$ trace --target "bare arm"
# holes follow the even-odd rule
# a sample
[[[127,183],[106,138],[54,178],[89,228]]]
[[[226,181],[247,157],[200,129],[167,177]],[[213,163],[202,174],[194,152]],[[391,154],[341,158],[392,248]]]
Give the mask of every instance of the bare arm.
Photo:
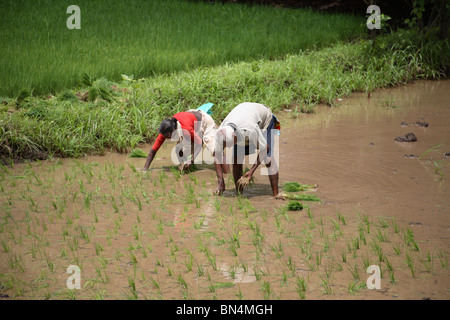
[[[152,148],[149,153],[144,167],[143,170],[147,170],[152,162],[154,158],[155,154],[156,156],[156,150],[155,152]]]
[[[260,154],[262,152],[258,152],[257,159],[257,161],[252,167],[244,176],[250,179],[253,175],[254,173],[261,163]],[[270,146],[268,145],[267,145],[267,150],[266,155],[269,151]]]

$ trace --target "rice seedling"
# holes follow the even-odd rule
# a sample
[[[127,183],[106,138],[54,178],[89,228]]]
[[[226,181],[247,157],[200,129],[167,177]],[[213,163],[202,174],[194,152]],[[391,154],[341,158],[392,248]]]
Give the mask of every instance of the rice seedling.
[[[342,214],[338,212],[337,215],[338,220],[341,221],[341,222],[344,226],[347,225],[347,222],[345,218]]]
[[[394,251],[397,255],[401,255],[401,249],[399,244],[394,244],[393,247]]]
[[[394,269],[392,265],[388,259],[386,258],[385,257],[385,262],[387,267],[390,279],[392,284],[395,284],[396,282],[395,278]]]
[[[396,218],[392,219],[391,223],[395,233],[398,234],[399,232],[399,228],[397,220],[395,219]]]
[[[409,227],[408,226],[405,232],[404,231],[403,237],[404,241],[407,246],[412,246],[413,250],[418,251],[420,251],[420,249],[415,239],[414,234],[411,228]]]
[[[381,232],[381,230],[378,230],[377,234],[376,235],[376,236],[378,240],[378,241],[383,242],[389,242],[389,238],[387,232]]]
[[[355,281],[356,280],[360,280],[360,277],[358,267],[356,263],[352,266],[354,267],[349,267],[349,270],[352,275]]]
[[[353,295],[357,292],[364,288],[365,288],[366,284],[357,280],[351,280],[348,285],[348,289],[349,293]]]
[[[445,256],[442,250],[439,250],[437,253],[438,256],[441,263],[442,268],[447,269],[448,269],[448,258],[446,257]]]
[[[270,283],[263,280],[261,284],[261,288],[263,293],[263,296],[265,300],[269,300],[273,292],[272,291],[271,285]]]
[[[411,272],[412,277],[415,278],[416,267],[414,261],[413,257],[411,256],[409,252],[407,252],[406,255],[406,261],[407,265]]]
[[[427,251],[425,258],[422,262],[427,272],[431,272],[431,271],[433,267],[433,257],[430,251]]]
[[[321,287],[323,288],[322,292],[326,295],[331,295],[335,292],[334,291],[331,286],[330,280],[331,279],[325,276],[322,276],[321,279],[322,280]]]

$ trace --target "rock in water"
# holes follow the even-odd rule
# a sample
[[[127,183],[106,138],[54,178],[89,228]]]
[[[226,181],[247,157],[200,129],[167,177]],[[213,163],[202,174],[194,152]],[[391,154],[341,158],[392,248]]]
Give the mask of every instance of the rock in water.
[[[408,133],[404,136],[399,136],[395,138],[395,141],[402,142],[413,142],[417,141],[417,138],[414,133]]]

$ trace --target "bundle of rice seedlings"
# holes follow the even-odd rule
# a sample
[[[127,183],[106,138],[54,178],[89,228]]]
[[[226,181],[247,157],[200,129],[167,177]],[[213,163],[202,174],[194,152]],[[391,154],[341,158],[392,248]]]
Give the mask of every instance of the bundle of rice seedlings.
[[[301,211],[303,208],[303,204],[298,201],[290,201],[287,207],[288,210],[291,211]]]
[[[147,158],[147,154],[145,152],[138,148],[134,149],[133,149],[130,154],[130,157],[135,158]]]

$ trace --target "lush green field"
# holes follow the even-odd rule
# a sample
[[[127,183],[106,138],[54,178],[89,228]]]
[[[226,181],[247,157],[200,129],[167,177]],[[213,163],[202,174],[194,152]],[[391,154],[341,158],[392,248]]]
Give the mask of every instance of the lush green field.
[[[199,68],[170,75],[159,75],[144,79],[132,80],[127,79],[114,83],[104,78],[94,79],[85,76],[83,88],[74,90],[64,90],[47,99],[31,96],[25,90],[16,98],[5,99],[0,106],[0,158],[44,158],[49,155],[76,157],[88,153],[101,153],[108,148],[119,151],[128,151],[139,143],[152,140],[156,135],[161,120],[177,112],[197,107],[207,102],[214,102],[214,120],[219,123],[233,107],[244,101],[256,101],[270,106],[275,112],[286,106],[294,109],[294,113],[311,111],[313,105],[320,103],[333,104],[336,99],[357,91],[369,92],[376,88],[394,85],[421,78],[441,78],[449,68],[450,48],[448,42],[430,41],[417,48],[417,35],[412,32],[399,32],[380,39],[373,46],[369,41],[337,44],[331,47],[295,55],[272,61],[263,59],[250,62],[228,63],[221,66]]]
[[[95,78],[102,77],[117,81],[122,74],[133,75],[137,78],[223,63],[263,58],[268,59],[279,58],[286,54],[331,44],[339,40],[345,40],[357,37],[365,32],[364,18],[337,14],[330,15],[311,11],[231,4],[214,4],[199,2],[161,0],[143,1],[98,0],[94,1],[83,0],[75,1],[81,11],[81,30],[69,30],[66,26],[66,20],[71,16],[65,12],[74,1],[64,0],[1,0],[0,11],[3,17],[0,21],[0,96],[15,97],[22,88],[34,89],[34,94],[45,94],[78,85],[81,74],[86,73]]]

